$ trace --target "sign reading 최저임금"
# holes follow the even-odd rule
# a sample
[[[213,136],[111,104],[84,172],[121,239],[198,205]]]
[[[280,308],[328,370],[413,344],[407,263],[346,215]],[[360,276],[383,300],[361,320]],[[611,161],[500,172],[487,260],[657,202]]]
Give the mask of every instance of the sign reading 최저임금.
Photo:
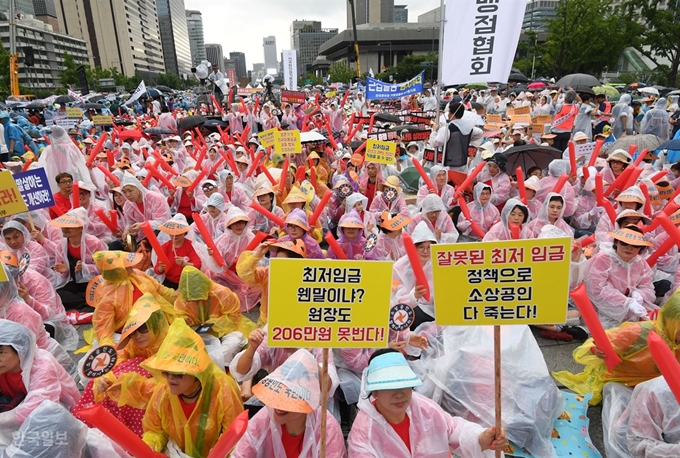
[[[432,260],[436,309],[436,325],[478,325],[545,324],[564,323],[566,319],[569,284],[571,238],[548,238],[544,239],[517,240],[432,246]]]
[[[396,143],[392,142],[368,139],[366,145],[365,162],[373,162],[391,165],[394,164],[395,160]]]
[[[388,342],[392,263],[380,261],[319,260],[307,259],[275,259],[271,260],[269,276],[268,343],[269,347],[363,348],[385,348]]]

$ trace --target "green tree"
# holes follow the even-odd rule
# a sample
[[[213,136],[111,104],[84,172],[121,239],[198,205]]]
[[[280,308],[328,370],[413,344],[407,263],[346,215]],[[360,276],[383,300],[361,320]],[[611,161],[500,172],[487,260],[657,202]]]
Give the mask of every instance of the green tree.
[[[336,62],[330,66],[329,72],[331,79],[331,83],[343,83],[347,84],[352,80],[350,79],[356,75],[355,71],[348,67],[346,63],[342,62]]]
[[[2,46],[0,46],[0,93],[9,95],[10,91],[9,61],[10,53]]]
[[[170,87],[172,89],[182,89],[184,85],[182,80],[176,75],[171,73],[160,73],[156,78],[155,84],[162,85]]]
[[[314,73],[308,72],[304,77],[300,77],[298,81],[298,86],[303,86],[306,84],[310,84],[317,85],[324,84],[324,78],[322,77],[317,77]],[[311,83],[307,82],[311,81]]]
[[[546,73],[558,79],[567,74],[574,73],[586,73],[598,75],[606,68],[615,68],[621,54],[625,48],[636,44],[637,39],[634,33],[635,23],[627,9],[613,6],[604,0],[560,0],[555,18],[549,21],[547,26],[548,36],[546,42],[538,48]]]
[[[680,5],[676,2],[651,2],[644,0],[629,0],[625,5],[629,11],[637,14],[642,21],[634,23],[635,31],[641,42],[640,52],[657,65],[659,70],[665,77],[668,86],[676,87],[680,67]]]
[[[77,70],[78,66],[75,62],[72,55],[67,52],[64,52],[63,59],[63,63],[64,69],[58,74],[60,83],[62,86],[66,87],[70,85],[77,85],[78,81]]]
[[[377,74],[376,78],[382,81],[389,81],[389,76],[392,76],[395,82],[402,82],[407,81],[417,76],[420,72],[425,71],[425,79],[433,81],[437,78],[438,70],[438,56],[434,54],[426,55],[411,55],[404,57],[402,61],[395,66],[387,68],[384,72]]]

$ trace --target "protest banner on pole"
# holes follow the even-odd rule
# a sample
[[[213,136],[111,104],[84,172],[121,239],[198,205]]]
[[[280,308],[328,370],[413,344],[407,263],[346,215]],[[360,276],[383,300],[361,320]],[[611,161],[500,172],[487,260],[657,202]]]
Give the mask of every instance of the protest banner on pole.
[[[391,287],[392,281],[392,263],[381,261],[290,259],[273,258],[269,264],[269,301],[267,343],[269,347],[323,348],[323,361],[320,377],[322,387],[326,386],[328,366],[328,353],[330,348],[386,348],[388,343]],[[324,430],[327,414],[327,390],[322,389],[321,410],[321,429]],[[324,457],[326,436],[321,434],[321,457]]]
[[[369,139],[366,144],[365,161],[368,162],[375,162],[383,164],[393,165],[395,162],[396,143]]]
[[[275,128],[273,128],[259,133],[258,136],[261,145],[266,148],[274,145],[275,143],[276,134],[279,130]]]
[[[276,130],[275,135],[275,151],[281,154],[298,154],[302,152],[302,150],[299,130],[288,130],[280,131]]]
[[[53,196],[46,173],[44,168],[39,168],[25,172],[19,173],[13,175],[17,188],[29,210],[30,211],[42,208],[51,207],[55,205]]]
[[[465,326],[494,325],[494,365],[496,420],[497,435],[501,431],[501,325],[562,323],[566,322],[569,286],[571,241],[570,237],[558,238],[502,241],[440,245],[433,245],[431,251],[435,298],[446,298],[444,303],[437,302],[435,322],[438,326],[460,325]]]
[[[81,109],[80,108],[72,107],[67,107],[66,110],[66,117],[70,119],[79,119],[82,117],[83,113]]]
[[[370,77],[366,77],[366,100],[385,99],[397,99],[409,95],[422,93],[424,81],[424,71],[412,79],[404,83],[394,84],[385,83]]]
[[[28,211],[28,207],[24,201],[11,172],[7,170],[0,172],[0,217],[4,217]]]
[[[98,115],[96,116],[92,116],[92,121],[95,125],[108,126],[113,124],[113,120],[112,116],[106,115]]]
[[[284,103],[305,104],[306,100],[306,96],[304,92],[300,91],[286,90],[281,90],[281,102]]]
[[[293,50],[283,50],[282,53],[284,76],[284,84],[287,89],[292,90],[298,90],[297,81],[297,52],[294,48]]]

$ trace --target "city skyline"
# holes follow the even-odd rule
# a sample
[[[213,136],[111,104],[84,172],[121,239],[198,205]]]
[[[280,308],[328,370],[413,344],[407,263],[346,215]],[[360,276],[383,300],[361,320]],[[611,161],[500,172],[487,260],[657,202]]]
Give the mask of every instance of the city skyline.
[[[346,30],[348,0],[326,0],[322,2],[315,0],[257,0],[257,7],[268,13],[257,17],[257,25],[232,27],[224,25],[224,12],[237,4],[235,0],[185,0],[185,9],[201,11],[203,19],[204,37],[206,43],[220,43],[226,56],[231,52],[243,52],[246,56],[247,70],[252,70],[255,63],[265,63],[262,42],[264,37],[272,35],[276,37],[278,52],[287,49],[291,40],[290,27],[294,20],[321,21],[324,28],[337,28],[341,32]],[[416,22],[418,16],[440,6],[440,0],[396,0],[396,4],[407,5],[410,22]]]

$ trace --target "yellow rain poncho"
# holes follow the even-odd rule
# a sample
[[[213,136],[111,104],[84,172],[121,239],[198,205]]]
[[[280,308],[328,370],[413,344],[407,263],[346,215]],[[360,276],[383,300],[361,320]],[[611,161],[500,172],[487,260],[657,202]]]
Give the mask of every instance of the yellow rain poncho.
[[[553,373],[554,377],[565,386],[582,395],[593,392],[593,397],[589,404],[596,405],[602,401],[602,390],[606,382],[616,382],[629,386],[633,386],[661,375],[647,346],[647,335],[653,330],[664,339],[680,362],[680,292],[675,292],[660,310],[658,320],[654,321],[634,322],[625,323],[619,327],[607,331],[608,336],[615,350],[623,361],[610,371],[606,368],[604,360],[591,353],[594,343],[592,337],[574,351],[574,357],[575,361],[585,366],[584,371],[578,374],[573,374],[566,371]]]
[[[183,318],[190,327],[210,323],[214,324],[209,333],[219,338],[234,331],[241,331],[246,337],[256,326],[252,321],[242,315],[238,296],[228,288],[214,282],[202,272],[194,267],[188,266],[182,270],[178,290],[178,296],[175,302],[175,308],[178,318]]]
[[[192,415],[187,419],[181,406],[178,397],[170,393],[168,385],[165,381],[161,382],[154,392],[147,408],[143,421],[144,432],[143,441],[159,452],[163,451],[170,439],[180,447],[184,453],[194,458],[205,458],[211,449],[236,416],[243,411],[243,407],[236,382],[211,361],[202,339],[182,320],[176,320],[170,327],[168,334],[155,357],[145,362],[141,365],[157,378],[162,378],[161,371],[193,375],[201,381],[202,389]]]
[[[236,267],[237,274],[245,283],[251,286],[260,287],[262,291],[260,302],[260,317],[257,324],[261,326],[267,323],[268,313],[268,300],[269,298],[268,287],[269,267],[258,267],[258,263],[263,258],[255,256],[253,251],[244,251],[239,258]]]
[[[135,288],[139,297],[145,293],[151,293],[170,323],[174,317],[173,303],[178,295],[175,291],[163,286],[150,276],[133,268],[136,254],[119,251],[101,251],[94,254],[93,258],[102,275],[93,279],[88,287],[87,298],[89,304],[95,308],[93,319],[93,326],[94,334],[100,345],[113,345],[113,335],[123,327],[136,298]]]

